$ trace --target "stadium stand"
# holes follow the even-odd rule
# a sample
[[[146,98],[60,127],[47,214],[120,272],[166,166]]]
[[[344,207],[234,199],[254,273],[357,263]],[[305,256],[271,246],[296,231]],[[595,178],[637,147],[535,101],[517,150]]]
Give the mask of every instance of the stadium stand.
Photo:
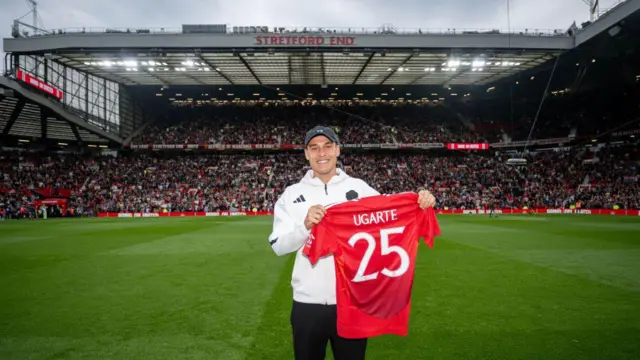
[[[345,106],[326,107],[321,105],[307,105],[295,104],[288,106],[271,107],[263,106],[222,106],[183,108],[175,110],[167,116],[169,120],[153,127],[133,140],[134,143],[165,144],[191,144],[205,142],[223,144],[272,144],[276,143],[301,144],[305,130],[320,123],[339,128],[342,143],[384,143],[405,142],[409,143],[430,142],[453,142],[482,140],[477,136],[454,136],[463,126],[451,110],[443,106],[431,107],[406,105],[401,107],[390,105],[366,106],[357,107]]]
[[[206,30],[212,38],[250,40],[241,52],[226,48],[194,54],[159,50],[131,59],[105,55],[100,42],[82,51],[59,51],[54,59],[43,55],[51,44],[44,40],[66,41],[68,34],[83,33],[78,39],[118,39],[122,52],[141,37],[171,40],[204,30],[187,26],[180,31],[160,29],[59,30],[41,38],[21,32],[19,25],[4,43],[9,47],[7,72],[0,80],[0,206],[11,216],[29,217],[40,206],[50,206],[54,216],[91,216],[101,212],[270,211],[286,186],[298,181],[307,168],[301,149],[304,131],[320,123],[335,128],[344,146],[340,166],[385,193],[412,191],[425,187],[438,194],[438,209],[477,209],[493,206],[505,209],[575,207],[599,209],[640,209],[638,135],[640,84],[638,53],[633,42],[613,41],[617,36],[603,30],[596,34],[597,23],[563,31],[524,30],[515,37],[527,51],[484,48],[477,55],[452,48],[450,53],[426,45],[413,51],[390,48],[380,39],[398,44],[399,40],[429,38],[430,31],[398,29],[257,28],[214,26]],[[377,40],[371,53],[358,47],[310,49],[261,48],[267,40],[284,38],[259,34],[311,34],[319,41],[338,41],[331,34],[343,34],[341,42],[362,34],[361,41]],[[502,40],[504,32],[446,30],[452,39]],[[629,21],[622,33],[631,38],[639,32],[636,22]],[[17,51],[36,40],[45,50]],[[482,151],[454,151],[457,145],[481,146]],[[527,159],[526,166],[510,165],[508,158]]]
[[[301,152],[253,155],[245,154],[224,155],[159,152],[145,153],[132,152],[118,157],[104,156],[95,158],[72,155],[51,155],[44,157],[35,154],[3,153],[0,168],[0,202],[9,214],[16,214],[25,206],[33,211],[31,204],[44,192],[69,195],[65,212],[66,216],[93,215],[100,211],[123,212],[200,211],[272,211],[274,202],[286,186],[299,180],[306,170],[305,159]],[[638,181],[640,155],[635,145],[575,149],[562,152],[533,152],[525,156],[530,163],[526,167],[508,166],[504,155],[470,154],[374,152],[345,153],[340,164],[350,175],[362,178],[380,191],[386,193],[413,191],[425,186],[438,194],[438,208],[459,209],[481,209],[495,203],[499,208],[546,207],[567,207],[580,201],[584,208],[603,208],[640,209],[640,188]]]
[[[456,103],[452,106],[396,105],[391,104],[327,106],[301,102],[283,106],[249,106],[227,105],[169,107],[163,118],[132,141],[139,144],[301,144],[305,130],[317,124],[335,126],[344,144],[451,143],[493,143],[490,151],[459,152],[436,149],[432,151],[344,149],[340,164],[350,175],[360,177],[383,193],[414,191],[425,186],[438,194],[438,209],[481,209],[493,205],[499,208],[565,208],[578,203],[586,209],[640,209],[639,156],[633,128],[626,136],[616,137],[610,132],[626,120],[640,117],[640,106],[635,100],[640,93],[638,85],[603,95],[597,89],[575,97],[552,93],[532,136],[533,140],[557,137],[579,140],[569,147],[550,145],[553,150],[536,147],[523,155],[514,147],[502,149],[498,146],[508,132],[517,141],[527,138],[536,103],[525,104],[512,125],[497,118],[505,115],[491,109],[509,107],[487,101]],[[297,181],[304,175],[307,165],[301,150],[237,152],[185,151],[157,151],[124,149],[115,157],[92,152],[69,154],[33,151],[3,151],[0,155],[0,206],[7,215],[28,217],[42,204],[39,199],[61,199],[48,204],[51,216],[92,216],[100,212],[223,211],[272,211],[274,203],[285,187]],[[505,161],[512,156],[527,158],[528,166],[514,166]],[[603,144],[590,141],[603,134],[607,135]]]

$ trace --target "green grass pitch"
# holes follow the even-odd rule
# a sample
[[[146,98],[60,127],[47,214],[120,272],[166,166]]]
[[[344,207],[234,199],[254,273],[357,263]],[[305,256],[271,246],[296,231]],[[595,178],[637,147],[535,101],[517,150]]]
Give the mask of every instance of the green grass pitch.
[[[0,359],[125,359],[129,360],[220,359],[292,359],[289,320],[291,301],[290,279],[294,256],[276,257],[267,243],[272,219],[268,217],[184,218],[93,219],[0,222]],[[416,269],[409,337],[385,336],[370,340],[367,359],[640,359],[640,218],[570,215],[544,216],[503,216],[497,219],[473,215],[465,216],[438,216],[443,233],[432,250],[421,243]]]

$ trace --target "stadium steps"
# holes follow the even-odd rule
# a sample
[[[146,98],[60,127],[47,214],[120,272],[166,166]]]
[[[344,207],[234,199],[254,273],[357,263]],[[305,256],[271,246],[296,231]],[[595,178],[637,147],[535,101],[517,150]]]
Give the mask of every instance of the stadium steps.
[[[41,138],[42,135],[41,108],[38,104],[26,102],[22,110],[11,127],[8,134],[14,136],[34,138]],[[66,140],[75,141],[76,137],[68,122],[59,120],[54,117],[46,116],[46,132],[47,138],[59,140]],[[18,98],[8,97],[0,100],[0,129],[4,129],[8,122],[10,117],[18,102]],[[78,134],[82,141],[95,142],[105,142],[107,141],[83,129],[78,129]]]
[[[6,125],[9,121],[11,115],[15,108],[17,103],[17,99],[10,97],[0,99],[0,132],[4,129]]]
[[[36,104],[26,103],[21,111],[12,127],[10,128],[9,135],[28,137],[34,137],[39,138],[41,135],[40,108]]]

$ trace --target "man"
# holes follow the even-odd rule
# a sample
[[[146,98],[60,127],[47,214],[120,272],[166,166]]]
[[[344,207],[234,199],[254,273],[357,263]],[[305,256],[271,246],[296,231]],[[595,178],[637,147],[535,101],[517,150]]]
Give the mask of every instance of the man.
[[[490,218],[495,216],[497,218],[498,216],[495,210],[496,210],[496,200],[494,199],[492,199],[490,205],[490,211],[489,216]]]
[[[337,159],[340,154],[339,140],[334,131],[327,127],[317,126],[306,134],[304,152],[311,168],[299,183],[287,187],[275,205],[273,231],[268,238],[274,252],[279,256],[297,251],[292,277],[293,301],[291,317],[295,359],[300,360],[324,359],[327,343],[331,343],[335,360],[357,360],[365,358],[367,339],[345,339],[337,335],[336,280],[333,256],[328,256],[319,260],[314,267],[302,253],[302,249],[308,238],[312,227],[320,222],[326,213],[325,206],[332,204],[380,194],[362,180],[351,177],[337,167]],[[436,199],[428,191],[422,190],[419,194],[419,203],[421,208],[433,207]]]

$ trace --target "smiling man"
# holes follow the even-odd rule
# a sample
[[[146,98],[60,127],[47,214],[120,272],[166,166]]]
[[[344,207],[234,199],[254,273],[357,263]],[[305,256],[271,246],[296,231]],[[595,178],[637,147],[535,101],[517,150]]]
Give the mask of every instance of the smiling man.
[[[362,180],[351,177],[336,166],[340,152],[339,138],[330,127],[317,126],[306,133],[304,153],[311,167],[299,183],[287,187],[275,205],[273,229],[269,241],[274,252],[280,256],[297,251],[291,282],[293,289],[293,303],[291,317],[295,360],[325,359],[327,342],[331,343],[335,360],[357,360],[365,358],[367,339],[348,339],[340,337],[337,333],[336,278],[333,256],[322,257],[314,266],[303,254],[302,249],[309,236],[312,226],[319,224],[326,212],[325,206],[380,194]],[[436,199],[427,190],[421,190],[418,201],[421,208],[433,207]]]

